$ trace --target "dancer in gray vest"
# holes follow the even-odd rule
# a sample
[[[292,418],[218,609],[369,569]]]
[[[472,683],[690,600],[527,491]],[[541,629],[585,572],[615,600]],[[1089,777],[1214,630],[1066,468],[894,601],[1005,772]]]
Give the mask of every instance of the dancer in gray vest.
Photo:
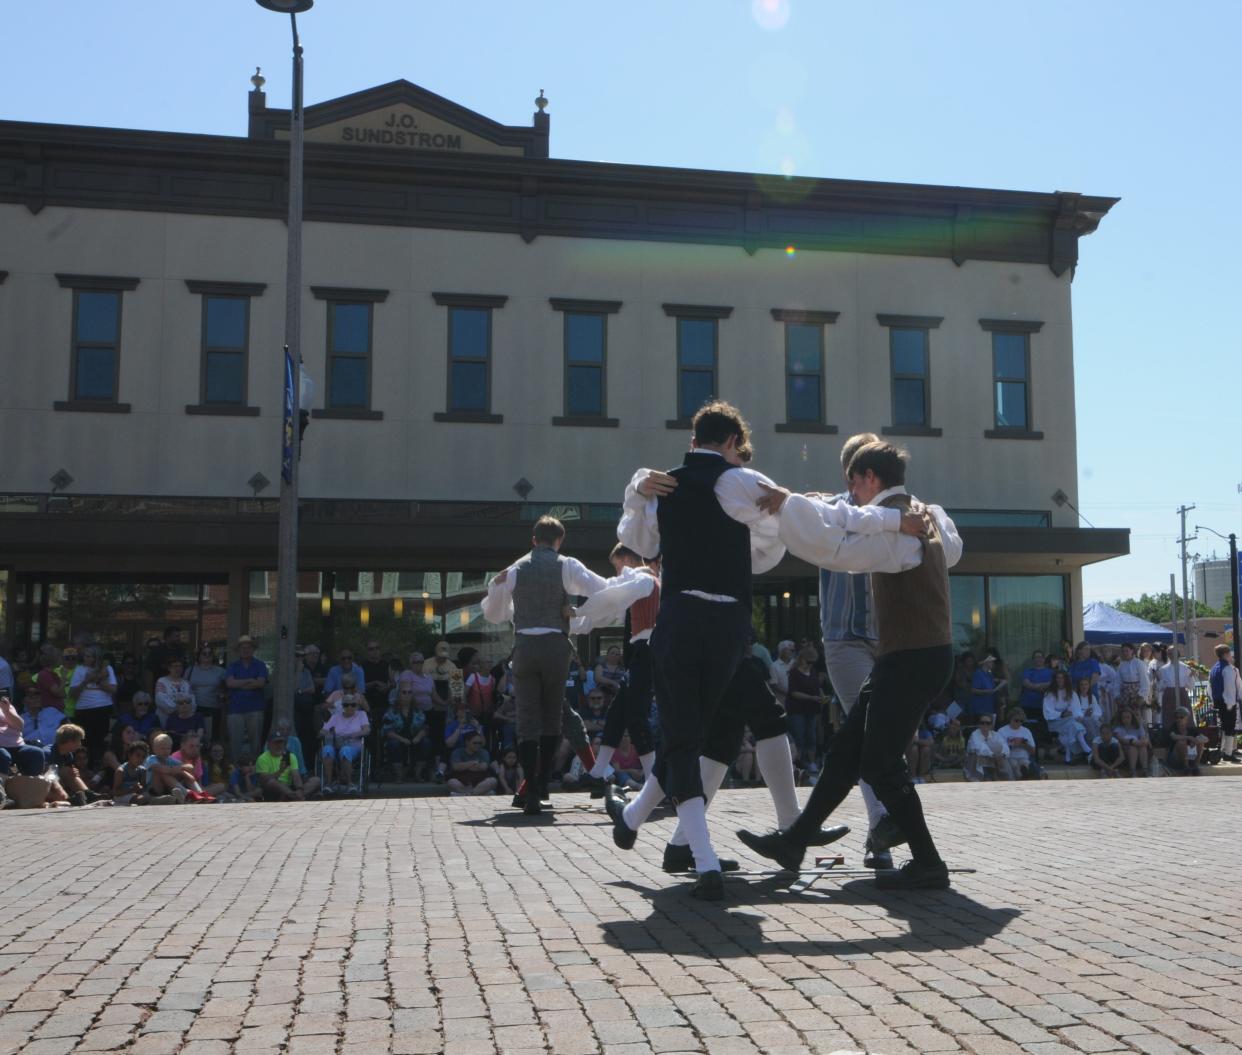
[[[559,520],[545,515],[534,524],[531,551],[493,579],[482,603],[484,617],[495,624],[512,620],[517,638],[512,659],[519,761],[528,779],[523,813],[539,815],[561,734],[565,688],[572,651],[568,637],[570,598],[593,595],[606,585],[606,581],[573,558],[559,554],[566,531]]]

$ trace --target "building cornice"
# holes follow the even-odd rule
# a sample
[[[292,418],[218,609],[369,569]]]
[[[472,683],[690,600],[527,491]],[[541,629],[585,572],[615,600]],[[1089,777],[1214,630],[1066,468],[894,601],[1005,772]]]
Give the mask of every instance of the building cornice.
[[[748,173],[615,164],[532,157],[396,152],[380,148],[307,143],[305,213],[307,220],[516,233],[528,242],[542,235],[738,246],[751,254],[763,248],[858,252],[949,258],[959,265],[971,260],[1043,264],[1059,275],[1076,265],[1079,237],[1092,231],[1118,199],[1083,195],[759,175]],[[0,121],[0,202],[23,204],[34,213],[49,205],[283,219],[286,211],[287,144],[275,140]]]

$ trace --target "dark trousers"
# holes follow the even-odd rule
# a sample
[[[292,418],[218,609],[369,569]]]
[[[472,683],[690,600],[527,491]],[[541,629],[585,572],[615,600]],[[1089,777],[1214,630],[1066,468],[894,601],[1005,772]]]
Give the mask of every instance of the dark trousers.
[[[1226,737],[1236,735],[1238,714],[1238,707],[1229,708],[1218,702],[1216,706],[1221,734]]]
[[[618,748],[623,733],[628,732],[633,747],[640,756],[653,750],[650,722],[650,707],[653,690],[652,662],[649,641],[640,641],[632,644],[627,681],[609,705],[601,742],[606,746]]]
[[[722,698],[717,715],[706,733],[703,756],[726,765],[732,765],[736,759],[743,739],[745,728],[749,727],[757,742],[788,733],[788,725],[785,711],[771,689],[763,674],[748,655],[739,664]]]
[[[653,675],[661,728],[661,741],[653,773],[669,797],[676,803],[703,796],[699,758],[703,751],[706,731],[717,720],[720,703],[749,646],[750,603],[712,602],[683,593],[663,596],[651,642]]]
[[[562,633],[536,635],[519,633],[516,637],[512,663],[518,742],[558,735],[561,728],[566,684],[572,651],[568,638]]]
[[[317,745],[319,733],[322,722],[319,718],[320,707],[315,695],[310,693],[299,693],[294,696],[294,731],[302,745]],[[371,725],[378,727],[383,713],[370,715]]]
[[[914,786],[909,778],[905,752],[931,700],[947,686],[953,671],[953,647],[948,645],[881,654],[862,688],[858,701],[827,746],[821,775],[801,815],[788,831],[796,839],[810,840],[860,779],[865,780],[906,835],[916,859],[938,860]]]
[[[74,720],[82,729],[85,734],[84,742],[88,750],[91,766],[97,766],[101,761],[104,753],[108,747],[108,736],[113,715],[113,706],[109,706],[77,710]]]

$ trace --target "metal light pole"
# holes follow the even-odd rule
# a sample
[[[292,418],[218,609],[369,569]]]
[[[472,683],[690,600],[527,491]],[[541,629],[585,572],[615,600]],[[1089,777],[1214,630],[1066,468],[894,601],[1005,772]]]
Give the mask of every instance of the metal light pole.
[[[1242,637],[1239,633],[1239,614],[1242,609],[1242,586],[1239,582],[1239,572],[1237,538],[1236,533],[1231,533],[1227,536],[1209,527],[1202,525],[1195,525],[1195,530],[1205,530],[1229,542],[1231,594],[1232,601],[1230,614],[1233,633],[1233,650],[1235,657],[1242,656]]]
[[[274,698],[274,718],[292,721],[296,675],[294,654],[297,632],[298,473],[300,438],[299,419],[301,364],[302,207],[303,189],[303,59],[295,16],[312,8],[314,0],[255,0],[261,7],[290,16],[293,42],[287,240],[285,343],[285,362],[282,371],[282,461],[278,532],[277,588],[276,611],[277,641]]]

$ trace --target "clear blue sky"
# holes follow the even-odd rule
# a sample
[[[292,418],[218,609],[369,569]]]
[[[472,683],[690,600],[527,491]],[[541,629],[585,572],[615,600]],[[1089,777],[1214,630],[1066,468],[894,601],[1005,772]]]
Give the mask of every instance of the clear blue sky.
[[[1133,556],[1086,569],[1085,597],[1103,600],[1163,590],[1177,564],[1177,505],[1198,504],[1190,522],[1242,532],[1238,373],[1242,222],[1236,72],[1242,3],[1198,0],[1175,6],[1142,0],[1046,0],[1040,3],[789,0],[633,0],[629,3],[372,0],[321,0],[302,20],[308,103],[404,77],[505,123],[526,124],[539,88],[549,95],[555,157],[771,172],[791,163],[797,174],[1112,195],[1123,199],[1095,234],[1083,240],[1074,293],[1081,510],[1094,525],[1130,527]],[[0,114],[4,118],[244,135],[249,74],[263,66],[271,105],[288,105],[288,21],[244,0],[63,0],[5,5]],[[1225,544],[1203,533],[1191,548],[1206,555]]]

